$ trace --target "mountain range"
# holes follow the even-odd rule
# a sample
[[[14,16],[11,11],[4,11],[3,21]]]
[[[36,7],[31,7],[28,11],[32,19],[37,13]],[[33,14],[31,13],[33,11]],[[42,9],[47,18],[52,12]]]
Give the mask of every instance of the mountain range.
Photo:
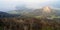
[[[50,14],[59,15],[60,17],[60,10],[51,8],[51,7],[43,7],[43,8],[37,9],[30,9],[18,10],[9,11],[6,13],[13,14],[17,14],[28,15],[26,16],[31,15],[38,16],[42,15],[43,11],[44,8],[46,9],[44,11],[47,11],[47,12],[49,15],[48,11],[51,11],[50,12]],[[47,10],[48,8],[49,10]],[[43,13],[45,14],[45,12]]]
[[[1,12],[0,10],[0,18],[10,18],[19,16],[21,15],[11,14],[5,12]]]
[[[35,16],[48,15],[53,15],[60,16],[60,10],[51,8],[52,7],[42,7],[44,8],[36,9],[24,9],[20,10],[19,8],[19,10],[15,10],[6,12],[1,12],[0,10],[0,18],[7,17],[18,17],[31,16]],[[50,12],[50,13],[49,14],[49,12]]]

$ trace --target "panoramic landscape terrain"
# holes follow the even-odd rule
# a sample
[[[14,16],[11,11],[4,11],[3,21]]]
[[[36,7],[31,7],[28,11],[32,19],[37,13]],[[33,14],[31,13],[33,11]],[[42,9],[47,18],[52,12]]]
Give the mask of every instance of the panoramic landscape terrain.
[[[0,0],[0,5],[1,3],[0,8],[0,30],[60,30],[60,3],[59,5],[60,0]]]

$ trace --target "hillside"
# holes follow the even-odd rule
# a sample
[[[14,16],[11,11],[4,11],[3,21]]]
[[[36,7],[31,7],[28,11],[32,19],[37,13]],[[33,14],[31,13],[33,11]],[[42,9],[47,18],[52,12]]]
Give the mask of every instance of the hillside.
[[[21,15],[11,14],[5,12],[1,12],[0,10],[0,18],[8,18],[20,16]]]
[[[50,7],[44,7],[39,9],[24,9],[24,10],[13,10],[13,11],[9,11],[7,13],[9,13],[9,14],[19,14],[19,15],[22,14],[22,15],[32,16],[33,15],[33,16],[40,16],[40,15],[45,15],[46,14],[48,15],[49,14],[49,15],[57,15],[58,16],[59,15],[60,16],[60,10],[57,10]],[[45,8],[45,9],[44,9]]]

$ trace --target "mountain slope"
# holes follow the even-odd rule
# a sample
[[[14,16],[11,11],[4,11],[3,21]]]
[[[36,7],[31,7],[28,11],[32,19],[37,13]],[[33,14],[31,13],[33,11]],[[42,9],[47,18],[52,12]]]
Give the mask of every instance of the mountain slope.
[[[13,14],[9,14],[5,12],[1,12],[0,10],[0,18],[7,18],[19,16],[20,15]]]
[[[46,6],[48,7],[44,7],[39,9],[30,9],[18,10],[9,11],[6,13],[12,14],[16,14],[20,15],[20,14],[28,16],[35,16],[46,15],[57,15],[58,16],[59,15],[60,17],[60,10],[57,9],[53,9],[53,8]]]

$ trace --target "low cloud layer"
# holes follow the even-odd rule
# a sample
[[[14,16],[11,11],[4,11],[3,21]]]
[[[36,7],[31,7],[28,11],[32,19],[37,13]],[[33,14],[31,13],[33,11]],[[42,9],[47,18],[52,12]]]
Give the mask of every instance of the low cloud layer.
[[[1,9],[8,9],[6,11],[13,10],[14,10],[16,6],[22,6],[23,5],[28,8],[39,8],[44,6],[48,6],[46,5],[50,6],[54,6],[55,5],[55,7],[57,3],[55,4],[56,3],[54,2],[58,2],[59,4],[60,0],[0,0],[0,11],[4,11],[4,10]]]

